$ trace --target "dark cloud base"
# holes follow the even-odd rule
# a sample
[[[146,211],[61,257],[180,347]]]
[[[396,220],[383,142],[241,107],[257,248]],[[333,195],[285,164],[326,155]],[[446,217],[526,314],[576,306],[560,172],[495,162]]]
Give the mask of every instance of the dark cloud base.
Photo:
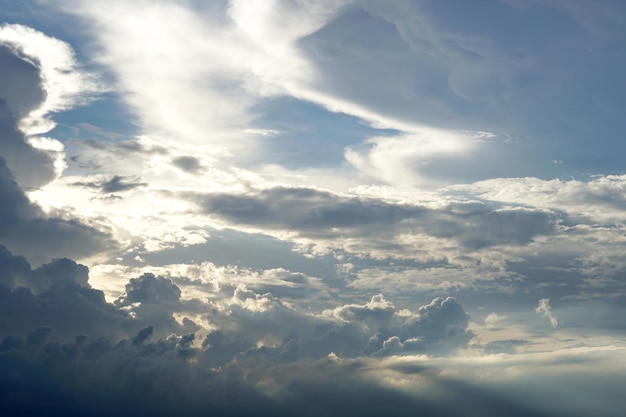
[[[123,295],[113,304],[105,301],[103,292],[89,287],[87,268],[69,259],[58,259],[33,270],[26,260],[0,247],[0,410],[3,415],[29,416],[58,415],[249,416],[498,416],[561,417],[568,413],[544,412],[522,404],[513,390],[495,390],[482,382],[471,383],[444,376],[435,364],[384,363],[397,357],[388,355],[426,353],[437,355],[465,346],[472,334],[466,330],[469,317],[453,298],[439,298],[411,313],[399,311],[380,294],[363,304],[347,304],[314,316],[285,305],[268,294],[259,295],[241,286],[222,290],[219,299],[209,303],[181,299],[181,289],[169,279],[148,274],[130,280]],[[384,375],[416,377],[424,387],[411,389],[412,393],[381,383]],[[187,317],[180,323],[173,319],[174,312],[188,313],[199,312],[217,329],[207,333]],[[258,346],[255,342],[265,335],[281,336],[282,341],[272,345]]]

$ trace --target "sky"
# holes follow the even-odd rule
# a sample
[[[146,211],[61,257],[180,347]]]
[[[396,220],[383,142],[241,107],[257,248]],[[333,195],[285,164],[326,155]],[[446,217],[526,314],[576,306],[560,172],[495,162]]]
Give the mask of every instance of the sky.
[[[0,411],[6,415],[303,416],[621,416],[626,405],[626,141],[626,3],[620,0],[341,0],[0,0]]]

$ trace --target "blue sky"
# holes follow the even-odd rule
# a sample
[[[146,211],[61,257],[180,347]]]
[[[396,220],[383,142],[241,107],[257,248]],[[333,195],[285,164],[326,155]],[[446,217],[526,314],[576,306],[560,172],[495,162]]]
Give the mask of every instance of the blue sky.
[[[225,415],[413,415],[418,408],[426,415],[537,416],[617,416],[624,407],[626,263],[624,259],[626,210],[623,133],[626,129],[626,6],[622,1],[546,0],[381,0],[79,1],[0,1],[0,388],[0,407],[14,414],[198,414],[201,409]]]

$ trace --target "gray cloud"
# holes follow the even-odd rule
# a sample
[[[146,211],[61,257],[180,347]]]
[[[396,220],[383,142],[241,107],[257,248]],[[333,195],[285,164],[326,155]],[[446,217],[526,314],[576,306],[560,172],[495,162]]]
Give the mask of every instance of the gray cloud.
[[[38,67],[32,61],[21,55],[13,49],[0,44],[0,156],[4,157],[9,167],[22,187],[29,188],[37,188],[53,179],[55,175],[53,163],[53,159],[45,152],[33,147],[27,142],[23,132],[19,128],[19,122],[42,103],[46,94],[42,86],[42,82]]]
[[[154,274],[147,273],[137,278],[132,278],[126,286],[126,292],[118,299],[118,304],[123,306],[132,304],[137,302],[149,304],[158,304],[170,302],[176,302],[180,300],[181,292],[179,288],[168,279],[163,277],[155,277]]]
[[[126,156],[130,154],[167,154],[168,150],[165,148],[157,145],[149,146],[143,144],[136,140],[112,141],[104,141],[93,139],[79,140],[73,139],[69,141],[69,145],[76,145],[100,151],[105,151],[118,156]]]
[[[241,286],[226,288],[212,300],[182,300],[180,290],[171,280],[150,274],[131,279],[117,305],[105,302],[102,292],[88,287],[86,268],[65,258],[32,270],[25,261],[0,247],[0,324],[0,406],[4,412],[20,415],[55,413],[67,415],[172,415],[190,416],[211,413],[224,416],[257,415],[287,416],[414,415],[417,409],[424,416],[530,416],[543,417],[582,416],[590,410],[588,406],[572,413],[571,406],[564,413],[539,401],[531,407],[520,403],[515,397],[518,387],[505,377],[497,388],[473,376],[478,368],[475,362],[439,356],[417,362],[392,355],[428,352],[437,356],[449,348],[465,346],[471,334],[467,331],[468,317],[460,303],[451,298],[439,298],[412,311],[398,309],[381,295],[373,296],[369,302],[346,304],[319,313],[302,311],[267,294],[258,294]],[[184,314],[200,312],[211,328],[201,345],[195,341],[205,330],[170,327],[165,319],[140,314],[140,305],[155,306],[169,303],[172,312]],[[553,363],[589,366],[590,361],[604,365],[592,354],[562,359],[530,360],[523,368],[529,379],[540,368]],[[519,340],[486,347],[499,352],[521,344]],[[550,376],[556,381],[571,381],[571,372]],[[526,398],[541,398],[541,392],[525,389]],[[481,360],[480,371],[486,366],[497,374],[498,366]],[[393,380],[412,388],[405,390],[395,389]],[[614,410],[618,403],[606,403],[600,410]],[[39,285],[41,289],[37,294],[22,285]],[[7,285],[7,276],[26,280]],[[606,381],[608,377],[596,374],[595,381]]]
[[[0,155],[0,198],[2,202],[0,206],[0,243],[5,245],[14,252],[25,255],[29,260],[35,263],[42,263],[53,258],[69,254],[73,257],[89,256],[107,249],[111,247],[113,243],[110,236],[75,219],[66,220],[61,218],[46,216],[38,206],[30,202],[13,178],[11,173],[6,166],[4,160]]]
[[[30,265],[21,257],[13,257],[5,248],[0,246],[2,256],[0,260],[4,274],[0,283],[0,333],[4,336],[24,336],[33,330],[43,326],[55,329],[55,335],[60,338],[74,337],[78,333],[100,336],[119,336],[135,327],[128,314],[107,303],[103,292],[90,287],[87,282],[87,268],[68,259],[58,259],[31,271]]]
[[[605,153],[606,146],[615,148],[613,138],[625,129],[620,115],[624,85],[620,78],[625,63],[619,52],[624,46],[625,39],[614,16],[623,14],[623,5],[607,0],[596,11],[578,2],[534,2],[526,7],[515,1],[490,0],[477,5],[457,5],[453,0],[431,4],[419,1],[405,1],[390,5],[375,1],[356,1],[360,7],[350,8],[316,32],[300,40],[299,46],[317,72],[315,87],[341,102],[351,102],[380,115],[410,123],[460,130],[470,129],[495,132],[497,144],[475,145],[473,151],[434,157],[422,166],[408,164],[407,168],[431,179],[462,182],[496,176],[506,177],[536,175],[538,171],[552,176],[555,170],[552,159],[567,161],[558,170],[566,176],[587,172],[621,173],[621,160]],[[536,147],[541,147],[543,155],[537,156]],[[587,157],[579,157],[582,148]],[[536,28],[528,35],[527,27]],[[457,13],[449,14],[451,6]]]
[[[24,255],[33,262],[42,263],[56,257],[68,255],[75,257],[87,256],[103,250],[111,245],[110,236],[82,223],[78,220],[69,220],[45,215],[42,210],[28,199],[23,190],[37,188],[52,180],[56,176],[52,157],[45,152],[34,148],[28,143],[24,134],[19,128],[20,121],[41,106],[46,97],[38,64],[14,48],[0,44],[0,202],[0,243],[5,245],[13,251]]]
[[[96,181],[86,182],[74,182],[72,185],[96,189],[103,193],[107,194],[128,191],[137,188],[144,187],[148,184],[140,182],[139,178],[126,176],[114,175],[108,179],[104,179]]]
[[[172,163],[176,166],[184,171],[194,173],[201,169],[200,161],[196,158],[191,156],[181,156],[172,159]]]
[[[517,209],[491,208],[481,203],[456,203],[442,209],[433,209],[412,205],[391,204],[379,200],[344,197],[328,192],[304,188],[272,188],[245,195],[219,193],[199,195],[190,195],[206,213],[219,216],[235,224],[244,224],[266,229],[285,229],[306,237],[329,238],[344,238],[348,236],[381,236],[402,231],[416,234],[421,233],[440,238],[454,239],[468,249],[473,250],[495,245],[508,244],[516,245],[530,243],[535,236],[554,233],[557,216],[549,212]]]
[[[0,395],[0,406],[11,415],[39,415],[49,413],[68,415],[118,415],[191,416],[207,414],[225,416],[378,416],[382,415],[413,416],[416,412],[425,417],[480,416],[546,417],[583,416],[594,409],[600,415],[614,415],[623,403],[615,395],[601,397],[604,401],[596,406],[581,403],[581,396],[572,404],[556,406],[539,391],[547,389],[552,399],[564,400],[568,397],[554,388],[572,387],[571,377],[582,377],[584,373],[557,372],[535,384],[529,382],[542,373],[535,368],[525,367],[524,376],[525,387],[519,386],[508,378],[470,381],[476,374],[476,366],[461,365],[459,370],[471,374],[466,378],[440,376],[441,371],[456,371],[451,365],[402,362],[374,362],[370,360],[344,360],[334,357],[285,365],[277,365],[259,358],[244,358],[220,368],[203,368],[180,355],[186,348],[186,338],[177,336],[134,344],[140,335],[113,343],[106,339],[91,340],[80,337],[66,342],[48,341],[47,329],[41,328],[32,333],[31,340],[38,339],[36,344],[27,345],[23,339],[5,339],[0,346],[0,380],[6,388]],[[596,375],[575,393],[589,399],[581,389],[596,383],[606,384],[618,383],[618,378],[607,375]],[[381,374],[388,380],[409,381],[414,385],[399,390],[382,382]],[[480,363],[480,367],[497,373],[497,365]],[[520,389],[527,401],[519,401]],[[527,403],[528,399],[539,400],[533,404]]]

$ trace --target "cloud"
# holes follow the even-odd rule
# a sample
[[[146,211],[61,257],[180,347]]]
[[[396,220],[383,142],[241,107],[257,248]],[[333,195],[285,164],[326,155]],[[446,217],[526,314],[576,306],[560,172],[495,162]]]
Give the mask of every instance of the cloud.
[[[21,340],[4,340],[0,358],[0,377],[7,388],[0,401],[5,410],[38,414],[51,411],[75,415],[90,413],[97,416],[113,413],[124,416],[141,414],[190,416],[208,412],[224,416],[255,415],[282,415],[299,416],[318,415],[341,416],[349,415],[372,416],[390,413],[400,416],[414,415],[417,409],[424,416],[497,416],[501,415],[542,417],[583,416],[590,412],[608,415],[618,413],[623,403],[618,393],[605,389],[623,377],[623,350],[580,349],[541,355],[500,355],[458,358],[398,357],[350,360],[331,355],[319,360],[277,365],[258,358],[247,361],[243,358],[220,368],[203,368],[179,355],[186,347],[185,337],[172,337],[134,345],[129,337],[113,344],[106,339],[92,340],[82,338],[64,342],[48,342],[27,348]],[[510,379],[510,371],[520,374],[520,382]],[[123,408],[111,401],[115,398],[124,403]],[[591,364],[602,372],[589,371]],[[519,401],[520,392],[527,401]]]
[[[553,233],[556,216],[549,212],[520,209],[492,209],[486,205],[472,202],[452,204],[439,210],[420,205],[396,204],[379,200],[339,195],[325,191],[303,188],[276,187],[257,191],[249,194],[231,194],[221,193],[186,195],[195,200],[206,213],[223,218],[233,224],[249,225],[261,229],[282,229],[304,237],[323,238],[369,237],[375,234],[380,238],[387,235],[392,240],[394,235],[401,230],[406,234],[423,234],[437,238],[456,239],[463,247],[473,250],[495,245],[530,243],[535,236]]]
[[[2,24],[0,30],[0,154],[4,157],[20,186],[26,189],[36,189],[48,183],[61,174],[65,166],[63,159],[63,145],[55,139],[34,136],[49,132],[56,124],[48,117],[51,113],[61,111],[86,102],[100,89],[94,77],[79,68],[75,60],[72,48],[66,43],[25,26],[14,24]]]
[[[196,158],[191,156],[180,156],[173,159],[172,163],[184,171],[194,173],[201,169],[200,161]]]
[[[20,114],[21,127],[25,133],[32,134],[45,133],[54,127],[54,123],[45,117],[49,114],[68,109],[78,104],[84,103],[91,99],[95,93],[101,90],[94,76],[80,68],[75,59],[74,52],[70,45],[60,40],[46,35],[32,28],[21,25],[3,24],[0,28],[0,43],[7,45],[19,56],[24,57],[36,67],[41,78],[40,87],[44,93],[43,99],[35,106],[30,108],[28,113]]]
[[[36,188],[50,181],[55,176],[54,161],[49,154],[30,145],[24,133],[20,130],[19,122],[40,105],[45,98],[45,91],[41,85],[41,80],[39,70],[34,64],[5,45],[0,44],[0,155],[4,157],[22,185],[28,188]]]
[[[552,327],[557,328],[559,324],[558,320],[554,316],[551,310],[550,300],[546,298],[539,300],[537,307],[535,309],[536,312],[549,320]]]
[[[179,300],[181,295],[180,289],[168,279],[163,277],[155,277],[154,274],[147,273],[137,278],[132,278],[126,286],[126,292],[118,301],[120,306],[129,305],[137,302],[141,303],[160,304],[170,302],[175,302]]]
[[[1,262],[4,273],[0,282],[1,313],[0,332],[5,337],[10,335],[21,337],[42,326],[56,329],[54,335],[63,339],[72,338],[80,333],[99,336],[117,336],[134,327],[132,322],[126,313],[114,307],[106,302],[102,291],[91,288],[88,283],[87,268],[68,259],[56,259],[33,270],[24,258],[11,255],[4,247],[0,247],[2,254]]]
[[[511,204],[563,211],[568,213],[570,217],[582,223],[596,222],[601,223],[617,222],[626,205],[624,194],[626,187],[626,178],[621,175],[610,175],[593,177],[588,181],[555,179],[549,180],[534,177],[518,178],[496,178],[465,185],[457,185],[446,188],[451,195],[468,194],[482,199],[495,200]]]
[[[396,415],[413,415],[417,408],[427,415],[458,415],[470,411],[476,415],[527,415],[543,417],[582,416],[599,406],[584,402],[589,392],[606,400],[599,410],[616,410],[618,395],[593,389],[593,384],[611,382],[622,374],[602,373],[603,368],[623,373],[621,349],[592,348],[534,354],[510,354],[524,341],[513,340],[486,345],[487,352],[508,352],[509,359],[498,355],[449,357],[441,354],[465,347],[473,335],[467,331],[469,316],[454,298],[438,298],[413,310],[400,309],[380,294],[363,303],[348,303],[322,311],[303,311],[268,294],[258,294],[242,285],[222,287],[206,300],[182,299],[180,288],[168,279],[148,273],[129,281],[126,294],[115,304],[105,302],[102,292],[88,287],[86,268],[64,258],[34,270],[22,259],[0,248],[3,276],[25,274],[28,280],[0,287],[0,383],[7,388],[0,395],[2,409],[22,414],[48,412],[102,415],[115,411],[119,415],[150,413],[154,415],[195,415],[211,411],[223,415],[255,414],[260,415],[345,415],[348,409],[361,416],[392,412]],[[169,305],[169,314],[199,315],[207,327],[190,330],[186,326],[171,327],[166,319],[141,314],[140,306]],[[562,398],[555,385],[578,393],[578,402],[563,412],[545,400],[545,393]],[[521,389],[534,402],[530,406],[515,400]],[[124,400],[124,409],[111,406],[111,398]],[[24,283],[42,287],[36,294],[23,287]],[[527,382],[536,379],[542,381],[540,388]],[[310,402],[321,396],[329,401]],[[511,380],[511,371],[522,376]],[[589,381],[581,385],[571,382],[580,380]]]
[[[492,329],[497,329],[500,327],[501,323],[507,319],[507,316],[498,314],[498,313],[493,312],[489,314],[488,314],[484,321],[485,326]]]
[[[24,255],[33,262],[40,264],[53,258],[69,254],[74,257],[88,257],[104,251],[112,246],[113,242],[109,235],[76,219],[66,219],[47,215],[36,205],[29,200],[14,180],[2,157],[0,157],[0,197],[3,202],[0,208],[2,215],[0,222],[0,242],[8,247],[13,251]],[[60,211],[57,215],[64,215]]]
[[[99,181],[85,182],[78,182],[71,184],[73,185],[96,189],[103,193],[107,194],[128,191],[137,188],[144,187],[148,184],[140,182],[139,178],[122,176],[118,175],[114,175],[107,180],[105,179]]]

